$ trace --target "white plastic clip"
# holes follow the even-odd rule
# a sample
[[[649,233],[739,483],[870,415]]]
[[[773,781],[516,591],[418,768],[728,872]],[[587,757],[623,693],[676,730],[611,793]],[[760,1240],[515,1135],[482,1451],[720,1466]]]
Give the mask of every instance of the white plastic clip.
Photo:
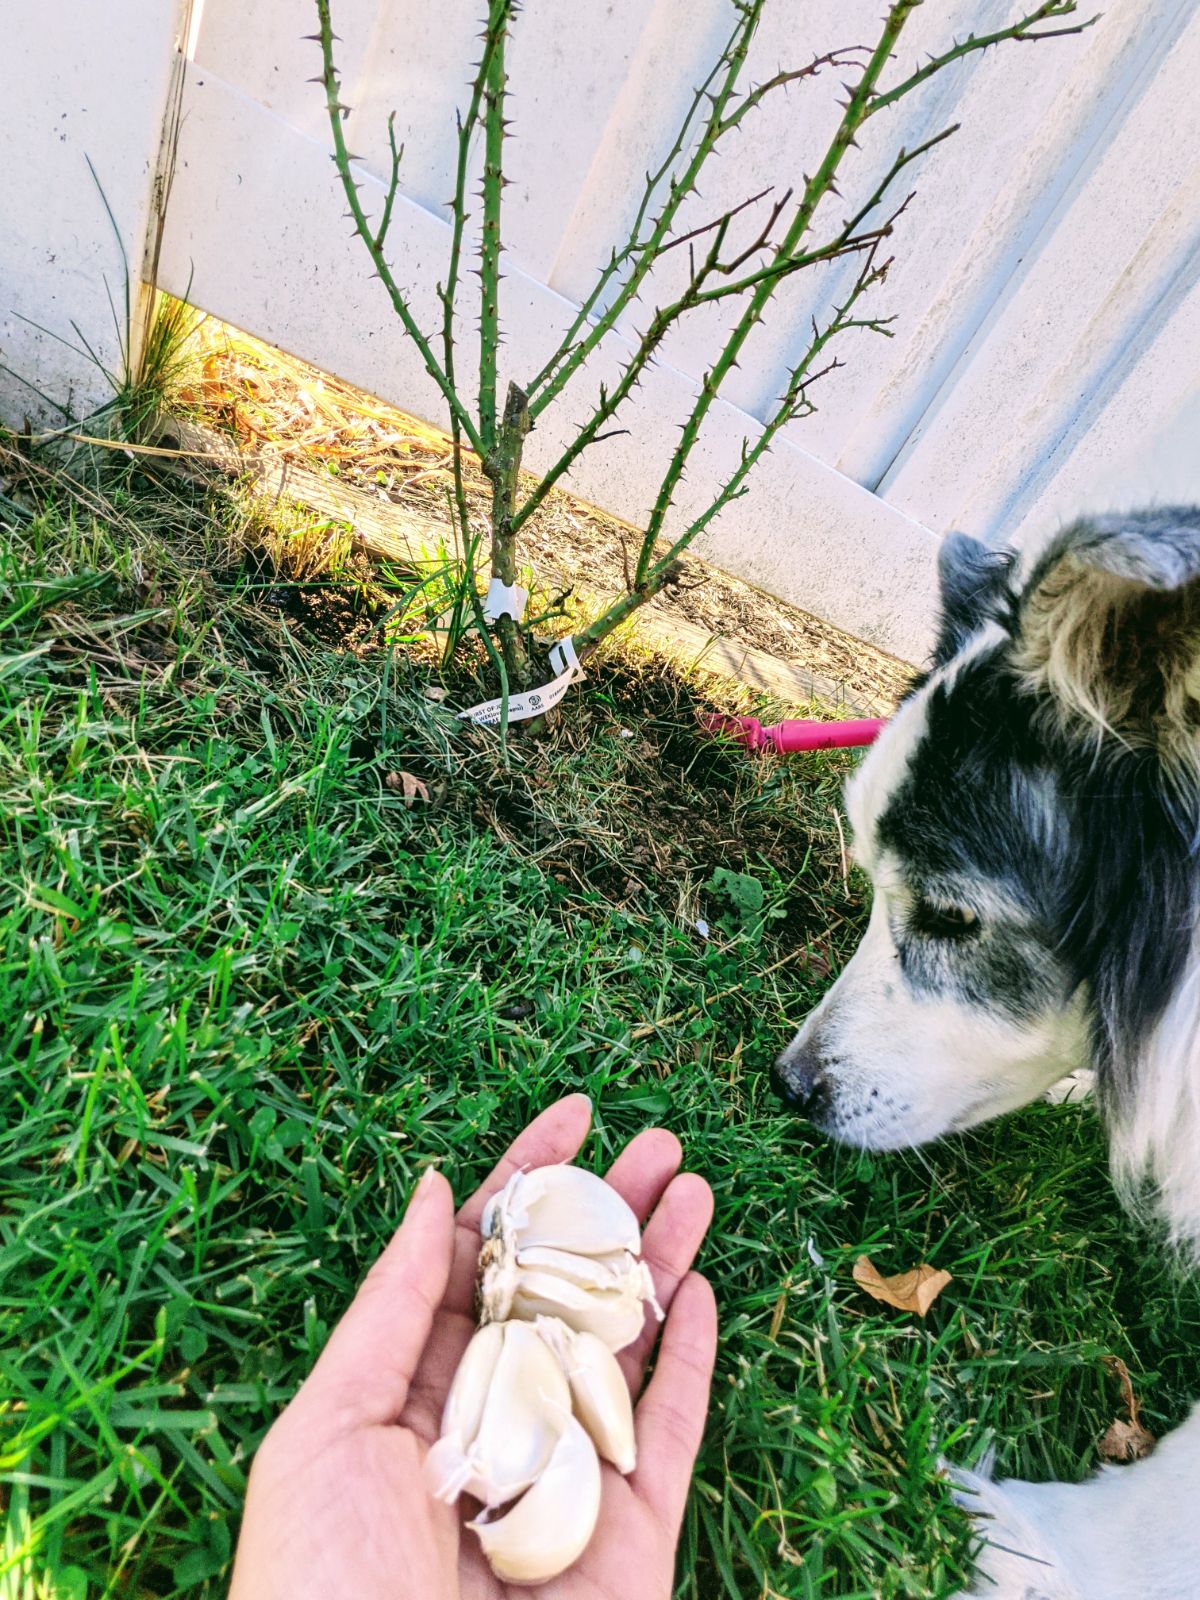
[[[578,660],[574,645],[573,636],[569,635],[553,644],[548,657],[550,665],[557,677],[569,671],[571,675],[568,681],[572,682],[585,675],[585,670]]]
[[[492,623],[504,615],[520,621],[524,613],[529,594],[528,590],[518,585],[506,585],[498,578],[492,577],[482,607],[485,620]]]

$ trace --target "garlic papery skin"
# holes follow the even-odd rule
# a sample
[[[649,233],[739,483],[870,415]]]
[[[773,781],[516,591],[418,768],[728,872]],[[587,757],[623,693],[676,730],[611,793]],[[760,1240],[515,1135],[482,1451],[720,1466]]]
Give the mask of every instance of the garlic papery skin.
[[[486,1206],[480,1225],[485,1239],[501,1237],[519,1249],[543,1246],[587,1256],[601,1256],[624,1251],[636,1256],[640,1250],[640,1229],[636,1216],[621,1196],[606,1181],[583,1169],[565,1164],[516,1172]]]
[[[615,1351],[637,1339],[644,1324],[644,1303],[648,1301],[662,1319],[649,1269],[637,1256],[641,1241],[636,1216],[614,1189],[594,1175],[567,1165],[516,1173],[485,1209],[481,1225],[485,1240],[480,1256],[480,1312],[483,1323],[515,1318],[528,1320],[539,1315],[558,1317],[575,1330],[594,1334]]]
[[[632,1402],[627,1381],[611,1349],[589,1332],[574,1332],[558,1319],[539,1316],[534,1327],[558,1357],[569,1383],[574,1410],[601,1456],[627,1476],[636,1468],[636,1442]]]
[[[544,1583],[560,1574],[582,1555],[594,1531],[600,1509],[601,1475],[597,1451],[580,1423],[570,1417],[545,1468],[519,1502],[495,1520],[486,1513],[468,1524],[479,1537],[483,1551],[497,1577],[508,1582],[522,1584]]]
[[[517,1321],[486,1326],[473,1336],[453,1381],[444,1410],[442,1434],[427,1456],[426,1477],[434,1497],[450,1503],[465,1491],[489,1507],[503,1505],[527,1489],[547,1467],[571,1414],[570,1389],[560,1361],[529,1324]]]

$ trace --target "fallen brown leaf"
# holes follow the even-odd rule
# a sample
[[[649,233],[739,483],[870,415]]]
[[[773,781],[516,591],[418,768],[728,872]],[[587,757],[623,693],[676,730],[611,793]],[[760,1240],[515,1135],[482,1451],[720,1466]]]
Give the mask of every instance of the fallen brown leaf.
[[[882,1275],[866,1255],[858,1257],[853,1269],[853,1279],[871,1296],[899,1310],[913,1312],[923,1317],[953,1277],[949,1272],[924,1263],[906,1272],[888,1277]]]
[[[1153,1435],[1140,1424],[1117,1419],[1108,1428],[1101,1437],[1097,1446],[1100,1457],[1106,1461],[1126,1463],[1141,1459],[1151,1452],[1156,1442]]]
[[[1097,1448],[1102,1460],[1126,1463],[1141,1459],[1153,1450],[1156,1440],[1140,1421],[1140,1406],[1133,1389],[1131,1377],[1123,1360],[1114,1356],[1103,1357],[1104,1365],[1120,1381],[1123,1404],[1128,1416],[1114,1420],[1099,1440]]]
[[[430,800],[430,793],[426,784],[407,771],[393,771],[386,775],[385,782],[388,787],[403,792],[405,806],[411,810],[414,800],[418,797],[428,804]]]

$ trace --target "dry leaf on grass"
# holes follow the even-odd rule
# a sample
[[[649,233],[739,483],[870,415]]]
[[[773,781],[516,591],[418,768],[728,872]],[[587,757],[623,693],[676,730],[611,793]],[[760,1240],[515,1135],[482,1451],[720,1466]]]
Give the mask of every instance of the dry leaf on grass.
[[[1106,1461],[1127,1463],[1141,1459],[1151,1452],[1155,1443],[1154,1436],[1140,1424],[1117,1418],[1101,1436],[1097,1446],[1100,1457]]]
[[[1154,1437],[1140,1422],[1140,1405],[1134,1393],[1131,1379],[1125,1363],[1119,1357],[1105,1356],[1104,1365],[1118,1378],[1121,1386],[1123,1404],[1129,1416],[1114,1420],[1099,1440],[1097,1449],[1101,1458],[1107,1461],[1126,1463],[1141,1459],[1151,1452],[1156,1442]]]
[[[889,1277],[882,1276],[866,1255],[858,1257],[853,1269],[853,1279],[871,1296],[899,1310],[914,1312],[923,1317],[953,1277],[949,1272],[924,1263],[909,1271]]]
[[[426,803],[430,802],[430,793],[426,784],[407,771],[394,771],[387,774],[385,781],[388,787],[403,792],[405,806],[411,810],[414,800],[418,797]]]

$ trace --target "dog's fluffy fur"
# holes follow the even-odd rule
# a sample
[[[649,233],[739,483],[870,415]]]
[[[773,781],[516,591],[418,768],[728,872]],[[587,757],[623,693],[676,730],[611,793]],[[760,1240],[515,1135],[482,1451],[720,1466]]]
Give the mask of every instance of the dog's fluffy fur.
[[[993,551],[960,534],[947,537],[940,556],[943,618],[933,664],[881,736],[847,792],[858,856],[875,881],[874,911],[860,949],[775,1067],[782,1092],[834,1137],[871,1149],[911,1146],[1029,1102],[1071,1073],[1094,1072],[1117,1185],[1127,1202],[1157,1208],[1174,1243],[1200,1258],[1200,509],[1177,507],[1079,520],[1038,552]],[[1195,1416],[1145,1464],[1106,1472],[1084,1486],[965,1483],[994,1524],[983,1592],[999,1600],[1172,1598],[1200,1593],[1200,1519],[1184,1506],[1200,1504],[1200,1417]],[[1115,1541],[1124,1522],[1142,1525],[1138,1555],[1156,1540],[1169,1549],[1157,1569],[1126,1573]]]

